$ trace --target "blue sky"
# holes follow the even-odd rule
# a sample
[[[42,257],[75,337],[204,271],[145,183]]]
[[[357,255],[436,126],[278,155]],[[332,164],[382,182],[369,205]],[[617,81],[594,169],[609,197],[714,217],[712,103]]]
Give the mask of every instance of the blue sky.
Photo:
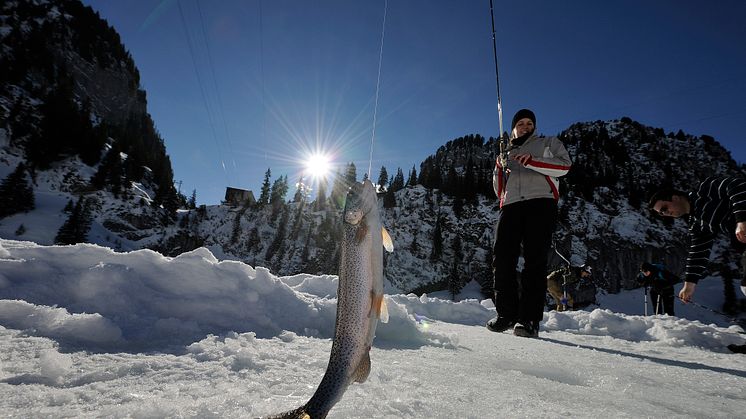
[[[368,169],[384,0],[255,0],[210,2],[193,0],[140,0],[136,1],[84,0],[118,31],[140,70],[142,87],[147,91],[148,108],[171,156],[175,178],[187,196],[196,188],[199,203],[216,204],[223,198],[226,185],[258,191],[267,167],[272,169],[273,179],[284,174],[294,183],[304,170],[303,160],[315,149],[330,153],[338,166],[354,161],[360,178]],[[527,107],[536,111],[538,131],[555,135],[575,122],[617,119],[624,116],[664,130],[713,135],[741,163],[746,162],[746,146],[741,138],[746,110],[746,2],[731,0],[706,3],[699,1],[533,1],[511,2],[495,0],[496,33],[505,130],[516,110]],[[389,0],[388,6],[372,167],[375,180],[382,165],[392,174],[400,166],[406,173],[448,140],[471,133],[496,137],[498,129],[489,0]]]

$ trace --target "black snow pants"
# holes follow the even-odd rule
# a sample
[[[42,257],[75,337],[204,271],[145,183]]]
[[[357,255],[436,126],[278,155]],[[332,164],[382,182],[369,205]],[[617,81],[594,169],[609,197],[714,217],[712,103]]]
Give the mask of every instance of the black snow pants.
[[[497,224],[493,255],[495,303],[498,316],[518,321],[527,321],[540,322],[543,316],[547,286],[547,266],[552,236],[556,226],[557,216],[557,202],[550,197],[516,202],[505,206],[500,211]],[[523,250],[524,266],[519,283],[517,276],[517,267],[522,246]]]
[[[660,289],[654,287],[650,289],[650,295],[654,309],[652,314],[665,314],[674,316],[674,290],[673,286]]]

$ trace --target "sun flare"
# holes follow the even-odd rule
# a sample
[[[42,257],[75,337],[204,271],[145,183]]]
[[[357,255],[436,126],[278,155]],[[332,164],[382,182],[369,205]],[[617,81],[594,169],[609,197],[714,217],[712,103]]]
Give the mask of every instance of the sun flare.
[[[305,163],[305,168],[307,174],[314,178],[324,178],[330,173],[331,167],[330,161],[329,157],[323,154],[314,154],[307,159]]]

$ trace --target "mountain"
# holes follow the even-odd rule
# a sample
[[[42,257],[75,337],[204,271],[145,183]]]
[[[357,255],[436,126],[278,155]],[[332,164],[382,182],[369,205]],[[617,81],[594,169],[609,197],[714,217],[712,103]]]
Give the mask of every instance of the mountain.
[[[267,177],[260,201],[242,206],[216,205],[187,208],[186,199],[174,190],[171,162],[147,109],[146,92],[139,87],[139,72],[116,32],[90,8],[74,1],[5,1],[0,8],[0,179],[0,199],[4,210],[0,215],[0,237],[33,241],[41,244],[91,242],[119,250],[154,249],[171,257],[206,245],[218,258],[241,260],[253,266],[264,266],[281,275],[336,273],[339,255],[340,212],[346,187],[359,180],[353,163],[335,176],[330,194],[320,191],[312,202],[301,185],[289,201],[287,176]],[[667,222],[650,214],[645,201],[653,190],[664,185],[689,190],[708,175],[744,175],[744,170],[713,137],[671,133],[623,118],[618,120],[576,123],[559,134],[573,160],[573,168],[561,182],[560,223],[555,236],[555,248],[574,264],[592,264],[597,285],[612,293],[632,287],[641,261],[663,262],[677,274],[683,271],[687,227],[681,221]],[[390,290],[420,293],[448,289],[454,294],[472,278],[490,289],[493,231],[498,210],[491,183],[497,140],[472,134],[448,141],[405,177],[400,167],[391,178],[384,169],[379,177],[383,222],[394,238],[395,252],[384,259]],[[714,271],[722,276],[729,294],[736,268],[725,241],[716,245]],[[564,264],[559,254],[552,254],[551,268]]]
[[[175,220],[176,210],[184,199],[178,195],[173,185],[173,171],[164,145],[147,110],[146,93],[139,86],[139,73],[115,30],[94,11],[76,0],[40,1],[6,1],[0,7],[0,147],[0,174],[3,178],[23,164],[13,186],[33,185],[35,200],[41,211],[52,217],[67,207],[69,234],[63,234],[57,241],[63,243],[83,239],[107,244],[117,248],[139,248],[137,241]],[[38,230],[44,224],[15,224],[28,238],[50,242],[50,232]],[[13,206],[8,212],[14,213],[28,210],[27,205]],[[62,221],[56,220],[49,227],[60,228]],[[12,217],[3,223],[15,223]],[[5,197],[7,204],[15,199]]]
[[[744,175],[744,171],[712,137],[669,133],[622,118],[614,121],[599,121],[575,124],[559,134],[574,162],[572,170],[561,182],[560,221],[555,237],[556,249],[575,264],[590,263],[594,268],[597,285],[611,292],[637,287],[634,281],[642,261],[662,262],[675,272],[683,273],[688,229],[683,221],[670,222],[653,215],[647,208],[647,197],[659,187],[670,186],[685,190],[696,187],[698,181],[710,175]],[[451,288],[455,291],[471,279],[490,287],[493,231],[498,207],[490,184],[497,142],[477,135],[468,135],[448,142],[420,165],[420,171],[404,183],[400,168],[382,198],[384,224],[394,238],[395,252],[385,259],[386,275],[393,290],[418,293]],[[299,273],[335,273],[338,250],[335,239],[339,230],[339,211],[333,191],[330,198],[308,203],[298,202],[240,208],[213,206],[182,215],[182,227],[170,227],[159,250],[174,255],[198,245],[206,245],[218,255],[262,266],[284,275]],[[731,279],[738,276],[727,242],[721,241],[715,248],[714,273],[722,275],[728,288],[733,288]],[[338,173],[338,179],[348,182],[355,178],[353,164],[344,175]],[[549,265],[556,267],[564,263],[560,256],[553,254]]]

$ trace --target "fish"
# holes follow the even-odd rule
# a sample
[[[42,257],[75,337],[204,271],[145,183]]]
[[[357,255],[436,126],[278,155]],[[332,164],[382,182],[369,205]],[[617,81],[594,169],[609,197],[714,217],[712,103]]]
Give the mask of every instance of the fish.
[[[371,368],[370,351],[378,322],[388,323],[388,315],[383,292],[383,248],[392,253],[393,245],[391,237],[382,225],[375,188],[369,180],[353,184],[348,191],[343,212],[343,230],[340,259],[335,330],[328,366],[319,386],[306,404],[293,410],[267,419],[323,419],[341,398],[348,387],[354,382],[362,383],[367,380]]]

